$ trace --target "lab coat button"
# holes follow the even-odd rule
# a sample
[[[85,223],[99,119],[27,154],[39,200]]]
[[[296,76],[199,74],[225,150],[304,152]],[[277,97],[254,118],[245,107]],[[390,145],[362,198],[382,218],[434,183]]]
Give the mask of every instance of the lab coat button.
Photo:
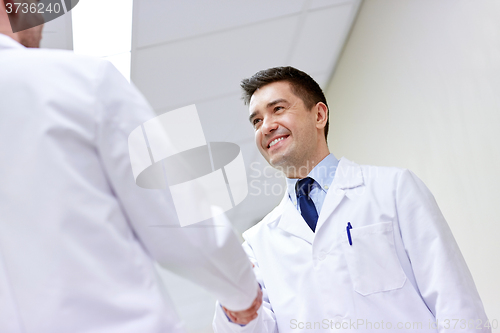
[[[324,252],[320,252],[318,256],[318,260],[323,261],[326,257],[326,253]]]

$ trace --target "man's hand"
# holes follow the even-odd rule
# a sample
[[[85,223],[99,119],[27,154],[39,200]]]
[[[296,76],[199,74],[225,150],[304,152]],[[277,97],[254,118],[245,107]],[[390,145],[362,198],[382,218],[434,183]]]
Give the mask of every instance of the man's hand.
[[[262,303],[262,292],[259,285],[258,294],[251,306],[248,309],[240,311],[231,311],[223,306],[222,307],[224,311],[231,321],[238,324],[245,325],[257,317],[257,312],[260,307]]]

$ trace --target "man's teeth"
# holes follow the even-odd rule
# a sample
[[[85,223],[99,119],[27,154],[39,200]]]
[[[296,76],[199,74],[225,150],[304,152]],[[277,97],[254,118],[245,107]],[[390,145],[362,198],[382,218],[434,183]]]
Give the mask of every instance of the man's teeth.
[[[271,147],[280,141],[284,139],[285,139],[285,137],[282,137],[278,138],[274,140],[269,144],[269,148]]]

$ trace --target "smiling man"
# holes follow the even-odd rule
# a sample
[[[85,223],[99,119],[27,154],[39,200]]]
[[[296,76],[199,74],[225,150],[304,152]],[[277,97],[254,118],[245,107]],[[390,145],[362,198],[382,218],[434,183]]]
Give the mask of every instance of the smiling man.
[[[460,332],[490,331],[484,309],[470,273],[449,228],[429,190],[414,174],[407,170],[384,167],[362,166],[343,158],[339,160],[329,152],[327,143],[328,125],[328,106],[322,90],[310,76],[292,67],[279,67],[261,71],[242,82],[245,102],[249,105],[250,121],[255,131],[255,142],[260,152],[270,165],[282,171],[286,177],[287,190],[281,203],[259,223],[244,233],[244,247],[254,266],[254,270],[263,291],[264,301],[256,319],[245,325],[237,319],[238,314],[217,306],[214,324],[215,332],[289,332],[370,331],[441,332],[460,327]]]

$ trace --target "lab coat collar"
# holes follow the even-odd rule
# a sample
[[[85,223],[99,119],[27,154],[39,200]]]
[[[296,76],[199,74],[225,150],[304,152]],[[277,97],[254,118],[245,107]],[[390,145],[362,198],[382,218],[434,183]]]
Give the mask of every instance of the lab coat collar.
[[[364,184],[364,181],[361,167],[357,164],[343,157],[339,160],[339,164],[331,187],[343,190],[355,188]]]
[[[22,45],[10,37],[1,33],[0,34],[0,50],[18,48],[25,48]]]
[[[362,170],[359,165],[344,158],[341,158],[332,184],[326,196],[324,204],[319,216],[316,232],[319,230],[326,220],[333,212],[346,195],[349,199],[352,196],[349,190],[364,185]],[[283,199],[276,209],[270,214],[267,224],[269,227],[276,226],[281,229],[312,244],[314,239],[315,234],[303,220],[300,214],[294,206],[289,197],[288,192],[285,192]]]
[[[332,184],[325,198],[325,202],[319,216],[316,228],[316,233],[320,230],[325,223],[345,197],[350,199],[354,199],[356,195],[356,192],[352,190],[365,184],[361,167],[357,164],[343,157],[342,157],[340,161]]]

